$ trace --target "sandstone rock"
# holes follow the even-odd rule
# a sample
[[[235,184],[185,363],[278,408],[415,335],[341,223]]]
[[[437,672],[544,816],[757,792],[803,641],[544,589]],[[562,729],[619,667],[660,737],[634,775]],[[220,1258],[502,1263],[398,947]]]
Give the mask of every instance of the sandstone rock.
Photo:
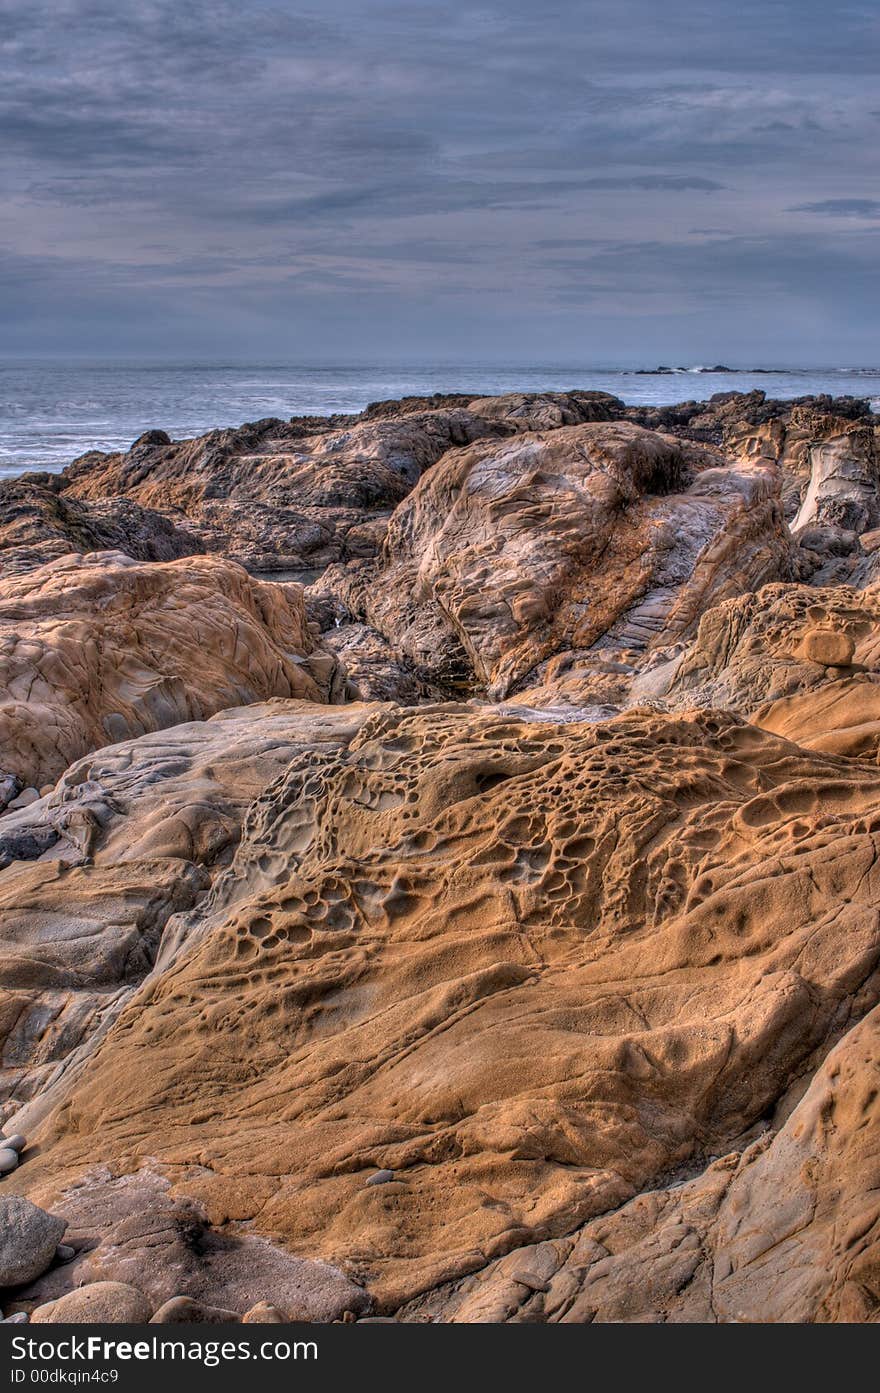
[[[98,1281],[72,1291],[52,1302],[38,1307],[31,1314],[32,1323],[61,1323],[72,1324],[117,1323],[142,1324],[150,1321],[151,1311],[150,1304],[140,1290],[131,1285],[114,1281]]]
[[[448,409],[393,412],[386,417],[318,419],[286,422],[273,418],[175,444],[164,438],[140,438],[126,455],[86,455],[65,471],[64,498],[93,500],[124,497],[182,520],[203,550],[223,552],[255,571],[300,571],[352,556],[373,554],[369,523],[387,516],[429,466],[451,447],[487,435],[504,433],[506,429],[457,406]]]
[[[284,771],[294,750],[320,749],[348,740],[368,714],[364,707],[331,707],[281,700],[217,714],[210,721],[185,724],[98,751],[71,766],[47,800],[5,818],[0,840],[0,958],[0,1094],[24,1102],[46,1086],[85,1041],[105,1029],[130,992],[151,968],[161,939],[174,915],[191,906],[230,862],[250,803]]]
[[[880,683],[870,677],[829,680],[817,687],[777,699],[759,707],[751,716],[754,723],[804,747],[856,759],[876,759],[880,750]]]
[[[877,1277],[876,1201],[872,1188],[878,1165],[877,1068],[880,1021],[877,1009],[847,1034],[818,1071],[810,1087],[775,1133],[769,1130],[747,1147],[713,1162],[687,1183],[641,1194],[615,1212],[591,1221],[572,1236],[543,1242],[486,1266],[478,1275],[416,1300],[398,1312],[398,1319],[467,1322],[699,1322],[703,1323],[873,1321],[880,1307]],[[524,1260],[541,1276],[530,1290],[518,1285]]]
[[[151,1317],[150,1323],[180,1324],[197,1323],[219,1324],[236,1322],[240,1319],[234,1312],[196,1301],[187,1296],[176,1296],[165,1302]]]
[[[140,561],[164,561],[186,556],[199,549],[197,541],[159,512],[143,508],[127,498],[84,502],[63,493],[63,477],[44,473],[0,482],[0,578],[24,573],[73,552],[88,553],[101,550],[121,551]]]
[[[351,610],[386,636],[426,680],[448,690],[476,685],[503,697],[551,655],[571,648],[640,650],[690,635],[707,606],[787,572],[788,550],[773,468],[724,468],[713,454],[623,422],[563,427],[545,435],[525,434],[450,451],[427,473],[391,518],[380,562],[329,571],[323,581]]]
[[[34,1280],[49,1266],[55,1255],[56,1248],[67,1226],[64,1220],[39,1208],[27,1199],[15,1195],[7,1197],[0,1195],[0,1288],[18,1287]]]
[[[681,657],[665,699],[683,710],[697,705],[730,708],[746,714],[755,713],[762,704],[816,690],[836,676],[822,670],[833,659],[848,665],[854,661],[870,677],[880,677],[880,587],[875,585],[860,591],[849,587],[770,586],[710,609],[703,617],[695,640]]]
[[[298,1255],[366,1266],[372,1292],[386,1310],[530,1243],[555,1240],[710,1154],[726,1154],[824,1055],[840,1030],[876,1003],[880,949],[876,767],[807,752],[719,711],[677,717],[641,709],[599,725],[531,723],[463,705],[375,711],[345,747],[293,761],[256,812],[220,892],[194,911],[157,976],[132,998],[81,1075],[56,1093],[29,1170],[34,1191],[51,1182],[84,1197],[88,1170],[101,1160],[113,1172],[169,1162],[216,1223],[235,1220],[282,1240]],[[117,1232],[91,1270],[144,1281],[144,1236],[133,1242],[129,1266]],[[364,1164],[406,1173],[407,1185],[363,1186]],[[213,1293],[212,1303],[245,1312],[252,1303]],[[548,1276],[525,1254],[515,1270]]]
[[[517,393],[471,400],[468,410],[485,420],[502,422],[507,426],[521,432],[542,431],[565,426],[620,419],[624,410],[624,403],[612,395],[600,392],[573,391],[561,393]]]
[[[808,660],[825,666],[839,667],[848,666],[852,661],[855,649],[855,643],[852,635],[830,628],[819,628],[808,631],[803,640],[801,651]]]
[[[284,1317],[273,1304],[263,1301],[256,1304],[242,1316],[242,1323],[271,1324],[284,1323]]]
[[[177,1318],[192,1312],[191,1302],[238,1321],[254,1305],[254,1296],[267,1291],[288,1320],[327,1322],[339,1318],[345,1309],[364,1314],[371,1306],[367,1292],[333,1265],[297,1257],[264,1238],[218,1230],[193,1199],[173,1199],[153,1168],[115,1178],[100,1167],[91,1169],[85,1184],[68,1192],[65,1203],[73,1237],[80,1248],[76,1262],[54,1270],[20,1293],[21,1300],[46,1304],[67,1298],[72,1289],[91,1290],[106,1283],[136,1286],[157,1313],[170,1302],[186,1301],[185,1310],[176,1305]],[[229,1217],[241,1207],[229,1196],[227,1212],[216,1217],[227,1231]]]
[[[24,783],[42,785],[90,750],[149,731],[208,716],[221,708],[275,696],[292,696],[327,702],[336,696],[335,664],[315,643],[307,626],[299,587],[260,585],[233,564],[209,557],[160,564],[139,564],[119,553],[107,552],[84,557],[68,557],[0,584],[0,763]]]
[[[366,701],[394,701],[403,704],[413,704],[443,697],[440,689],[426,681],[409,662],[398,657],[393,647],[380,633],[366,625],[348,622],[329,629],[321,634],[320,643],[337,656],[347,675],[352,694]]]
[[[810,441],[807,452],[809,481],[799,512],[793,523],[794,532],[810,525],[833,525],[855,533],[872,530],[880,520],[880,472],[874,432],[870,425],[847,423],[845,428],[818,441]]]
[[[880,1018],[880,551],[874,549],[876,433],[865,402],[825,398],[778,404],[759,392],[653,409],[570,391],[376,403],[358,418],[261,423],[183,443],[150,431],[123,456],[85,458],[49,489],[59,509],[31,491],[22,537],[0,505],[0,557],[21,570],[107,507],[154,509],[194,539],[310,585],[260,584],[215,557],[148,566],[107,553],[31,570],[0,609],[20,651],[23,710],[37,679],[66,694],[70,672],[121,672],[99,748],[71,763],[54,711],[94,714],[65,695],[33,720],[34,744],[59,756],[47,780],[0,754],[0,807],[31,786],[41,797],[0,819],[0,1124],[29,1136],[25,1165],[4,1175],[1,1194],[62,1210],[69,1239],[17,1287],[13,1305],[63,1320],[66,1301],[90,1320],[101,1286],[133,1289],[154,1321],[877,1321]],[[143,676],[180,654],[180,681],[200,664],[168,727],[123,739]],[[296,670],[283,699],[251,706],[254,653],[263,672]],[[200,721],[225,689],[236,708]],[[326,705],[357,690],[381,704]]]

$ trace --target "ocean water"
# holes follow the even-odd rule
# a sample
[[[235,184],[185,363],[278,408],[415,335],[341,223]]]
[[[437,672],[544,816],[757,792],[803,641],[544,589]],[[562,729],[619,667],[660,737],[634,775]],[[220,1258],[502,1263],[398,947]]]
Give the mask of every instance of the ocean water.
[[[482,396],[516,390],[608,390],[630,404],[666,404],[689,399],[704,399],[719,391],[761,389],[769,396],[787,398],[824,392],[868,397],[880,412],[880,368],[804,369],[767,372],[709,372],[695,368],[650,374],[573,366],[464,368],[440,364],[422,367],[312,367],[281,365],[158,365],[146,363],[18,362],[0,362],[0,478],[32,470],[58,471],[85,450],[123,450],[145,430],[159,428],[178,439],[264,417],[357,412],[374,400],[461,390]]]

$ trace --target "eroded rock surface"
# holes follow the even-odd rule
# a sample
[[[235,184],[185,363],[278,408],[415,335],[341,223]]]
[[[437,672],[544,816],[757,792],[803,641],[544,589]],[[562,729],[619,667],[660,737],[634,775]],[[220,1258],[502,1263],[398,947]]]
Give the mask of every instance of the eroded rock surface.
[[[173,443],[160,431],[138,439],[126,455],[86,455],[66,472],[66,495],[89,500],[123,496],[181,519],[206,551],[219,551],[260,572],[322,567],[335,559],[371,555],[381,540],[384,522],[425,470],[452,446],[503,430],[460,407],[337,424],[319,421],[291,422],[270,419],[233,431],[218,431],[192,441]]]
[[[682,656],[654,677],[653,692],[680,709],[692,706],[720,707],[744,713],[756,724],[808,747],[860,758],[876,756],[880,740],[880,588],[875,584],[861,591],[846,587],[771,586],[712,608],[702,619],[695,641]],[[632,689],[637,692],[651,688],[651,679],[636,679]]]
[[[50,794],[0,823],[0,1019],[0,1113],[10,1113],[60,1074],[82,1044],[103,1030],[154,963],[159,943],[173,915],[194,905],[232,859],[249,806],[285,771],[295,751],[346,743],[366,715],[363,707],[325,707],[298,701],[279,701],[221,713],[206,722],[183,725],[98,751],[73,765]]]
[[[380,561],[324,577],[349,607],[386,635],[428,680],[447,687],[478,685],[495,695],[505,695],[557,651],[595,647],[644,650],[662,638],[668,644],[693,632],[705,607],[788,572],[789,545],[778,500],[778,479],[774,467],[731,467],[710,452],[625,422],[564,427],[547,434],[528,433],[453,450],[425,476],[391,518]]]
[[[218,1224],[234,1216],[301,1255],[346,1264],[387,1309],[530,1242],[561,1235],[661,1182],[671,1172],[729,1150],[878,998],[880,949],[877,874],[880,771],[808,752],[722,713],[676,717],[639,711],[600,725],[527,724],[464,706],[377,710],[345,747],[296,758],[268,795],[207,905],[179,919],[158,968],[120,1014],[79,1077],[15,1120],[40,1138],[40,1154],[4,1184],[67,1189],[98,1160],[116,1174],[151,1162]],[[382,1167],[395,1172],[389,1184],[366,1183]]]
[[[880,1018],[876,1009],[833,1050],[777,1132],[769,1127],[743,1150],[716,1159],[695,1179],[641,1194],[615,1212],[590,1222],[570,1236],[526,1247],[487,1266],[479,1274],[414,1301],[399,1312],[398,1319],[467,1322],[823,1322],[875,1320],[880,1301],[877,1230],[880,1219],[877,1186],[880,1175],[880,1129],[878,1125]]]
[[[58,475],[43,474],[0,482],[0,579],[23,573],[72,552],[87,553],[103,550],[118,550],[140,561],[164,561],[187,556],[201,549],[195,539],[156,510],[146,509],[127,498],[102,499],[88,504],[64,493],[64,479]]]
[[[7,699],[0,711],[0,1081],[2,1202],[25,1196],[65,1229],[65,1242],[4,1297],[7,1317],[92,1320],[130,1310],[157,1323],[366,1319],[461,1321],[876,1321],[880,1316],[880,1004],[880,525],[875,425],[865,402],[733,394],[667,408],[631,408],[606,395],[573,391],[377,402],[358,417],[263,422],[181,443],[151,431],[122,456],[86,456],[56,482],[19,481],[0,520],[0,625]],[[165,543],[223,555],[160,560]],[[255,581],[229,557],[281,580]]]
[[[152,730],[211,715],[215,710],[277,696],[293,696],[328,702],[341,694],[336,660],[317,644],[306,622],[300,587],[260,584],[233,563],[207,556],[163,564],[140,564],[119,552],[66,557],[0,583],[0,768],[24,784],[38,788],[60,776],[68,765],[90,750]]]

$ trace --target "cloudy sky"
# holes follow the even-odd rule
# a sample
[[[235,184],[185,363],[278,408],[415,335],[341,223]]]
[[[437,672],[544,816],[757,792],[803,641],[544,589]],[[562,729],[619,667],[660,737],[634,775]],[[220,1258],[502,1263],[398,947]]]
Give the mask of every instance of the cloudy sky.
[[[875,0],[665,0],[319,0],[0,0],[0,353],[368,363],[478,362],[599,366],[728,361],[734,364],[848,365],[880,362],[878,337],[880,88],[877,79],[880,9]]]

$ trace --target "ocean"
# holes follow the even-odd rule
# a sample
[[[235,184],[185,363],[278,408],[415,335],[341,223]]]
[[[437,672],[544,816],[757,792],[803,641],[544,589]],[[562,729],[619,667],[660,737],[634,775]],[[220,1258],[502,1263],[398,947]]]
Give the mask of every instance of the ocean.
[[[851,368],[716,372],[694,367],[661,373],[560,366],[536,367],[311,367],[280,365],[221,365],[0,361],[0,478],[32,470],[58,471],[85,450],[123,450],[146,429],[164,429],[175,439],[264,417],[356,412],[377,399],[460,391],[480,396],[514,391],[581,389],[609,391],[630,404],[664,404],[691,399],[704,399],[717,392],[761,388],[768,396],[786,398],[819,393],[865,395],[880,412],[880,369]]]

